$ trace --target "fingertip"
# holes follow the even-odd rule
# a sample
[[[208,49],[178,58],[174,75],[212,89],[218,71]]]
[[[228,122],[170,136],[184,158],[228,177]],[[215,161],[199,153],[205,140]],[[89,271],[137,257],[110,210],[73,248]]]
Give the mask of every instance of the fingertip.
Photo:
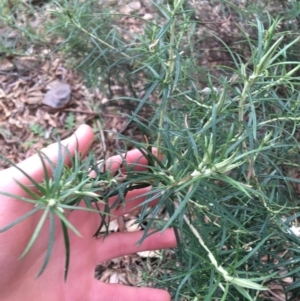
[[[141,244],[137,243],[142,239],[144,235],[144,231],[122,232],[116,232],[111,234],[105,238],[104,243],[98,242],[99,254],[99,258],[95,259],[106,261],[105,260],[139,252],[146,251],[159,250],[169,248],[173,248],[177,246],[176,235],[175,237],[174,229],[170,228],[162,232],[158,232],[154,233],[148,232],[149,236],[144,239]]]
[[[152,151],[153,155],[157,157],[161,162],[163,158],[163,153],[161,152],[158,153],[158,151],[156,147],[152,147]]]
[[[123,301],[125,296],[125,301],[134,301],[138,300],[145,301],[171,301],[171,296],[167,291],[162,289],[138,287],[131,287],[119,284],[108,284],[95,280],[94,284],[91,289],[89,299],[90,301],[94,301],[99,300],[99,295],[101,295],[101,300],[106,300]]]
[[[79,152],[83,157],[89,152],[91,146],[94,141],[94,135],[93,131],[91,127],[85,124],[81,124],[77,129],[72,136],[68,139],[67,144],[69,149],[74,153],[75,150]]]
[[[91,127],[85,124],[81,124],[74,133],[73,135],[76,137],[86,138],[87,140],[92,141],[94,139],[94,135],[93,131]]]

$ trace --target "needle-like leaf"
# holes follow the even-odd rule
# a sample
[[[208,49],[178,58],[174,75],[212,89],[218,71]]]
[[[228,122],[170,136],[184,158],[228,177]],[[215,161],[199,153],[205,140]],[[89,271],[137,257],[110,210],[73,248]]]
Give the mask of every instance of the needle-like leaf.
[[[61,221],[61,224],[64,238],[65,248],[65,268],[64,279],[66,282],[69,269],[70,257],[70,243],[69,238],[68,231],[67,227],[63,221]]]
[[[77,229],[72,225],[64,215],[63,213],[58,210],[55,211],[56,214],[64,224],[65,226],[74,232],[77,236],[81,237],[81,235]]]
[[[43,205],[39,205],[37,206],[22,216],[18,218],[14,221],[8,225],[0,229],[0,233],[2,233],[6,231],[23,221],[37,212],[43,208]]]
[[[43,186],[38,183],[27,173],[16,164],[10,160],[6,158],[1,155],[0,154],[0,159],[8,163],[22,173],[25,177],[29,179],[29,180],[33,185],[35,187],[40,191],[43,192],[44,190]]]
[[[31,238],[22,254],[21,253],[20,259],[24,257],[29,251],[33,245],[37,238],[43,226],[49,212],[49,207],[46,207],[35,229]]]
[[[45,258],[42,266],[39,272],[36,277],[37,278],[43,273],[48,264],[53,248],[54,244],[55,232],[55,222],[54,218],[55,214],[54,214],[53,210],[50,209],[49,212],[49,226],[50,230],[49,237],[48,245]]]

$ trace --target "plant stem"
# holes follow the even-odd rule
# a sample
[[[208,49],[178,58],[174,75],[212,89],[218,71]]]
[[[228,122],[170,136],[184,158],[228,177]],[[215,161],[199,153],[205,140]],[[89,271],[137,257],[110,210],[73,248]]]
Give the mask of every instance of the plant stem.
[[[174,8],[172,14],[171,19],[172,17],[173,21],[170,27],[170,44],[169,53],[168,66],[165,78],[164,83],[165,84],[167,89],[171,92],[175,89],[171,82],[172,77],[174,69],[174,57],[175,53],[174,49],[175,45],[175,31],[176,27],[175,18],[177,11],[182,5],[184,1],[179,0],[174,0],[173,3]],[[156,144],[157,150],[157,154],[159,155],[159,151],[161,143],[162,136],[161,132],[163,128],[164,118],[166,113],[167,107],[167,102],[166,100],[161,111],[159,121],[159,128],[157,140]]]

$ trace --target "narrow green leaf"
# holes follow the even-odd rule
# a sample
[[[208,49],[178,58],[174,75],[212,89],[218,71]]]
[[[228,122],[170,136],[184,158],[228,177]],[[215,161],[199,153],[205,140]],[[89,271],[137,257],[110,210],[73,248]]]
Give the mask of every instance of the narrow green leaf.
[[[39,234],[46,219],[49,211],[49,207],[46,207],[37,225],[31,238],[22,254],[21,253],[20,259],[24,257],[28,252],[29,251],[36,240]]]
[[[274,56],[273,55],[279,46],[282,41],[284,37],[285,36],[281,36],[268,50],[263,56],[260,61],[258,65],[255,66],[255,68],[254,72],[258,75],[265,69],[267,69],[272,62],[274,60],[270,59]]]
[[[37,205],[39,206],[35,207],[30,211],[17,219],[13,222],[6,226],[0,229],[0,233],[2,233],[8,230],[24,220],[32,215],[41,209],[42,209],[43,205]]]
[[[237,285],[234,285],[234,286],[241,294],[243,296],[248,300],[251,301],[255,301],[244,288]]]
[[[291,46],[299,41],[299,37],[297,38],[288,44],[286,45],[275,54],[277,55],[271,56],[273,57],[269,60],[268,64],[270,65],[285,51],[291,47]],[[299,65],[299,62],[298,63]]]
[[[64,281],[68,280],[67,279],[68,272],[69,268],[70,258],[70,243],[69,238],[68,231],[67,227],[63,221],[61,219],[61,223],[64,240],[65,246],[65,266]]]
[[[262,22],[257,18],[256,19],[257,23],[258,35],[257,55],[255,56],[256,58],[255,64],[258,64],[263,54],[263,41],[264,27]]]
[[[172,87],[169,83],[162,91],[162,97],[159,106],[156,110],[149,124],[151,126],[153,125],[155,121],[159,118],[160,115],[163,110],[164,107],[167,106],[169,98],[170,98]],[[164,130],[162,129],[157,129],[160,130]]]
[[[53,180],[52,193],[56,192],[60,187],[60,183],[65,164],[65,161],[67,153],[67,149],[66,147],[62,145],[60,141],[59,140],[57,145],[58,147],[58,152],[56,165],[53,171],[53,175],[52,176]]]
[[[37,201],[30,198],[24,197],[17,195],[9,193],[4,192],[0,192],[0,195],[2,195],[10,197],[15,199],[18,200],[34,204],[35,205],[36,205],[40,202],[37,202]]]
[[[55,233],[55,225],[54,214],[53,210],[50,210],[49,213],[49,219],[50,227],[49,240],[45,258],[42,266],[39,272],[36,277],[37,278],[43,273],[48,264],[52,251],[54,243]]]
[[[157,34],[155,38],[155,40],[158,40],[162,38],[167,32],[174,21],[173,17],[172,19],[171,17],[168,22],[162,26],[160,30]]]
[[[131,123],[137,116],[137,115],[148,99],[149,96],[154,92],[158,85],[160,81],[160,79],[156,79],[148,89],[143,98],[141,99],[139,104],[133,113],[127,124]],[[162,75],[161,76],[162,78]]]
[[[41,199],[41,196],[33,191],[33,188],[35,187],[30,187],[23,184],[17,180],[15,180],[16,182],[24,191],[25,192],[30,196],[32,197],[35,202],[36,202]],[[40,192],[42,193],[46,192],[46,191],[43,187],[43,191]]]
[[[55,211],[55,212],[61,220],[65,225],[67,227],[71,229],[77,236],[81,237],[81,235],[77,229],[72,225],[64,215],[63,213],[58,210]]]
[[[213,298],[213,296],[216,291],[219,287],[219,280],[217,279],[216,278],[215,272],[212,268],[210,271],[209,285],[208,289],[208,293],[205,297],[203,301],[211,301]]]
[[[286,291],[292,291],[292,290],[300,288],[300,280],[297,280],[295,281],[286,288]]]
[[[256,250],[259,250],[264,244],[273,234],[272,232],[271,234],[270,234],[262,239],[249,253],[238,262],[235,264],[235,268],[236,268],[242,265],[251,257],[258,251]]]
[[[191,198],[192,198],[197,189],[197,185],[196,184],[191,186],[192,189],[189,189],[189,190],[185,195],[183,199],[184,200],[181,200],[178,207],[167,222],[162,230],[163,231],[170,227],[173,222],[177,217],[179,215],[183,215],[186,210],[186,206]],[[179,192],[177,195],[179,199]]]
[[[167,20],[171,19],[170,18],[170,12],[166,10],[164,6],[162,5],[157,4],[155,1],[151,0],[150,1],[162,14],[165,18]]]
[[[43,169],[43,173],[44,181],[46,188],[43,194],[46,195],[47,195],[47,192],[50,192],[49,181],[49,174],[43,157],[41,152],[38,151],[37,153],[40,158],[42,165]]]
[[[43,192],[44,190],[44,188],[38,183],[28,174],[23,170],[16,164],[10,160],[1,155],[0,154],[0,159],[8,163],[21,172],[39,191]]]

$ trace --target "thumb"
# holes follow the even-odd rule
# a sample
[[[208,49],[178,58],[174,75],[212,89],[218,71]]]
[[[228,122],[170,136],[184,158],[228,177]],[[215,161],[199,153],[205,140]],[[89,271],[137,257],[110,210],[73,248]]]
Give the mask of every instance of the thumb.
[[[74,156],[75,150],[83,156],[85,156],[89,150],[94,138],[93,130],[87,125],[81,125],[72,136],[60,142],[64,146],[68,149],[68,153],[65,158],[65,164],[70,164],[70,156]],[[40,181],[43,180],[44,172],[43,167],[40,156],[36,154],[16,165],[36,181]],[[17,180],[25,185],[30,184],[30,180],[19,170],[15,167],[11,167],[1,172],[1,178],[4,179],[10,180],[10,183],[6,183],[10,186],[12,185],[11,180],[13,179]],[[48,157],[51,162],[56,163],[59,153],[59,143],[54,143],[45,148],[41,150],[41,153]],[[13,182],[17,184],[14,180]]]

